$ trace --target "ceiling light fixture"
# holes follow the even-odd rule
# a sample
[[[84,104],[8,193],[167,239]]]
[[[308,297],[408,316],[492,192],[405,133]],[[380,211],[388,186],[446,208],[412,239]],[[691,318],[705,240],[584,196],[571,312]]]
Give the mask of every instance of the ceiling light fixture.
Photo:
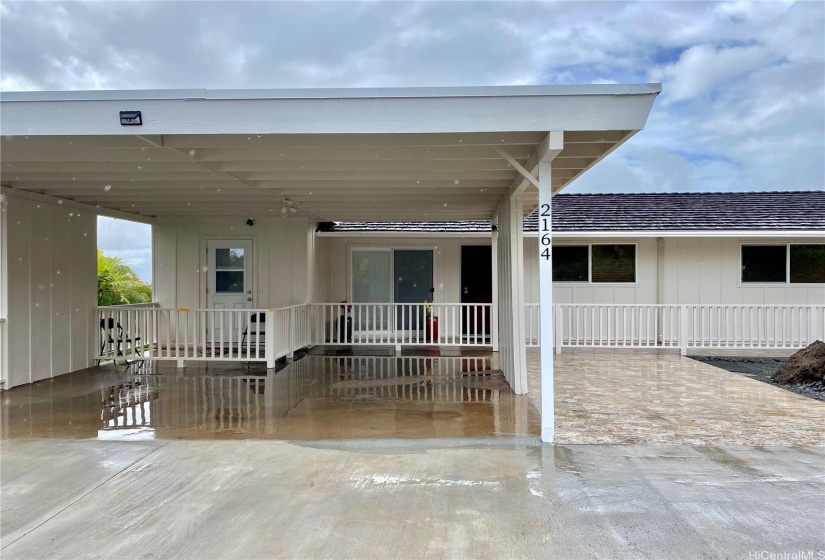
[[[286,215],[288,212],[293,213],[297,213],[297,209],[293,207],[293,201],[284,198],[283,202],[283,206],[280,211],[281,215]]]

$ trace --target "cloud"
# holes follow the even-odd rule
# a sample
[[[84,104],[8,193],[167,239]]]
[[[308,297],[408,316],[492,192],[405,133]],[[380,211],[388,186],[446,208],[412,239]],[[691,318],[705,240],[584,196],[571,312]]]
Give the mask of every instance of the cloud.
[[[132,268],[141,279],[148,283],[152,283],[152,249],[151,226],[126,220],[122,220],[103,216],[98,216],[98,247],[102,249],[106,255],[121,258]]]
[[[645,130],[569,187],[577,191],[822,189],[825,185],[825,50],[825,4],[818,2],[162,2],[0,2],[0,86],[3,90],[80,89],[341,87],[663,82],[663,89]]]

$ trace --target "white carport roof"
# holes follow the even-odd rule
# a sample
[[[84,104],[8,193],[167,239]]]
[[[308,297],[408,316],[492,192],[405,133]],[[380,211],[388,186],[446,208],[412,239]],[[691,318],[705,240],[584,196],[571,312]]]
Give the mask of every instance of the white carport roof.
[[[296,210],[285,215],[327,221],[387,220],[392,221],[489,219],[508,190],[523,187],[525,181],[497,148],[504,150],[526,169],[534,173],[549,131],[562,131],[565,145],[554,161],[552,184],[557,192],[643,127],[661,85],[614,85],[316,90],[196,90],[3,93],[0,97],[0,132],[2,139],[0,182],[4,187],[68,199],[142,216],[248,216],[278,215],[286,203]],[[119,111],[142,111],[142,126],[121,126]],[[537,192],[532,186],[525,191],[525,214],[537,205]]]

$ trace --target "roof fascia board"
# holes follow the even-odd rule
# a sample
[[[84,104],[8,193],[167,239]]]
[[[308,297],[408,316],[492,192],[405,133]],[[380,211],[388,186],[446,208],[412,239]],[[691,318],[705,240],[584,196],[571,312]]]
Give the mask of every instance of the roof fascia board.
[[[261,89],[202,89],[117,90],[51,91],[13,92],[0,92],[0,102],[42,101],[159,100],[188,100],[192,99],[211,100],[278,99],[344,99],[403,98],[470,97],[508,97],[590,95],[623,95],[656,94],[661,92],[661,83],[637,84],[544,85],[534,86],[484,86],[385,88],[323,88]]]
[[[380,97],[193,99],[143,99],[41,100],[3,95],[1,103],[0,134],[7,136],[95,135],[234,134],[312,134],[525,132],[555,130],[634,130],[643,128],[657,93],[646,87],[644,92],[534,95],[439,97]],[[143,119],[142,126],[121,126],[118,111],[141,110]]]
[[[623,238],[646,237],[680,238],[691,237],[731,238],[746,237],[789,237],[810,238],[823,237],[825,231],[809,230],[658,230],[624,231],[565,231],[553,230],[553,237],[572,238],[582,237],[601,238]],[[537,237],[539,232],[533,231],[524,231],[524,237]]]
[[[491,232],[415,232],[393,231],[372,231],[368,232],[364,231],[354,231],[350,232],[316,232],[316,236],[321,237],[343,237],[374,238],[397,238],[401,237],[416,238],[437,238],[446,237],[453,238],[457,237],[462,238],[487,238],[491,237]]]
[[[680,238],[702,237],[719,238],[755,238],[778,237],[807,238],[821,238],[825,232],[813,230],[715,230],[643,231],[565,231],[553,230],[553,238],[646,238],[651,237]],[[491,232],[439,232],[377,231],[344,231],[340,232],[315,232],[316,236],[321,237],[396,238],[406,237],[413,238],[430,238],[451,237],[484,238],[491,237]],[[537,237],[539,232],[531,231],[524,231],[524,237]]]
[[[75,201],[12,188],[3,186],[5,187],[0,187],[0,193],[7,196],[50,204],[60,205],[65,208],[73,208],[112,218],[127,220],[150,225],[156,223],[156,217],[135,214],[106,208]]]

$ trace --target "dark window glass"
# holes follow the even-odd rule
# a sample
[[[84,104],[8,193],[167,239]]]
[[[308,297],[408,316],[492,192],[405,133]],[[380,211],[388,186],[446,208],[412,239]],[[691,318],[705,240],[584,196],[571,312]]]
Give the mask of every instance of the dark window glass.
[[[635,269],[635,245],[593,245],[591,250],[592,254],[592,282],[608,283],[635,282],[636,278]]]
[[[216,271],[216,293],[243,293],[244,275],[244,271]]]
[[[554,246],[552,252],[553,281],[570,282],[588,282],[588,246]]]
[[[765,246],[742,246],[742,282],[786,282],[786,245],[767,245]]]
[[[216,249],[215,255],[216,257],[216,269],[220,270],[243,269],[244,267],[244,248],[223,248],[221,249]]]
[[[825,244],[809,244],[805,245],[790,245],[790,283],[825,283]]]

